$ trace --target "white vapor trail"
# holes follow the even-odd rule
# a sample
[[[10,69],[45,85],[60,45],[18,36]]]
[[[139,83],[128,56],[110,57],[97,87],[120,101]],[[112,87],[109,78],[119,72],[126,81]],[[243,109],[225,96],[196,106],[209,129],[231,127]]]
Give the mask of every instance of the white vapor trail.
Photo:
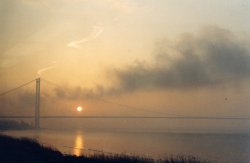
[[[82,39],[77,41],[73,41],[67,44],[69,47],[76,48],[82,48],[79,44],[89,41],[96,39],[96,38],[102,34],[103,30],[103,28],[99,26],[94,26],[93,29],[92,33],[88,36]]]
[[[48,66],[44,68],[38,70],[37,73],[37,77],[41,77],[42,73],[46,71],[55,67],[56,62],[52,62],[52,65],[50,66]]]

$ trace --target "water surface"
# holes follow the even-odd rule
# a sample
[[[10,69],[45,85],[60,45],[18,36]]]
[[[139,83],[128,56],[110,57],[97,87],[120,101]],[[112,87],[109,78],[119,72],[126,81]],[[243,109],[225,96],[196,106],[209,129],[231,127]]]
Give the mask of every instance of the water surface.
[[[95,130],[73,129],[69,130],[61,129],[44,129],[37,131],[32,130],[24,131],[6,131],[5,134],[16,137],[26,137],[36,139],[41,143],[47,146],[50,146],[59,150],[64,153],[77,155],[78,156],[84,154],[90,154],[94,152],[116,153],[122,153],[136,155],[147,156],[155,158],[165,158],[170,155],[192,155],[201,159],[222,162],[250,162],[250,135],[237,133],[233,134],[213,133],[171,133],[151,131],[132,131],[123,129],[119,130]]]

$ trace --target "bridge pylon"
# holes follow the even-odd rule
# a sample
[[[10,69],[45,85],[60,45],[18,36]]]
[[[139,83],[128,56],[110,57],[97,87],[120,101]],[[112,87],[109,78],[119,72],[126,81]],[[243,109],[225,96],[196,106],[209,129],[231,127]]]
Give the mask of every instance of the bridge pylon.
[[[40,78],[37,78],[36,81],[36,96],[35,111],[35,129],[40,129]]]

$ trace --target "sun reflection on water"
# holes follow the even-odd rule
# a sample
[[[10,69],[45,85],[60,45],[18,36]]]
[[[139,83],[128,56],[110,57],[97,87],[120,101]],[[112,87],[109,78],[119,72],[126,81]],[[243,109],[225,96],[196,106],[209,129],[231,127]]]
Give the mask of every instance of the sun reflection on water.
[[[79,156],[83,154],[84,145],[84,141],[83,134],[81,133],[77,133],[75,140],[74,149],[73,151],[74,155]]]

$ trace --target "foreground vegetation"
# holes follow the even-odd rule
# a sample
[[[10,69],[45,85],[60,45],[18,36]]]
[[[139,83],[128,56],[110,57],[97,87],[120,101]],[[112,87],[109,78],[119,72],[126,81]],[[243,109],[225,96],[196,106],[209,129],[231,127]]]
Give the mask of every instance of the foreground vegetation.
[[[94,154],[89,156],[81,156],[79,157],[71,155],[65,155],[54,149],[47,147],[45,147],[33,140],[24,138],[20,139],[13,138],[8,136],[0,135],[0,163],[12,163],[16,162],[21,163],[60,163],[96,163],[94,162],[112,163],[116,162],[123,163],[150,163],[154,162],[173,163],[195,163],[206,162],[204,161],[200,161],[193,157],[184,157],[180,156],[175,158],[174,157],[164,160],[154,160],[150,158],[137,157],[137,156],[118,155],[114,154],[115,155]]]

